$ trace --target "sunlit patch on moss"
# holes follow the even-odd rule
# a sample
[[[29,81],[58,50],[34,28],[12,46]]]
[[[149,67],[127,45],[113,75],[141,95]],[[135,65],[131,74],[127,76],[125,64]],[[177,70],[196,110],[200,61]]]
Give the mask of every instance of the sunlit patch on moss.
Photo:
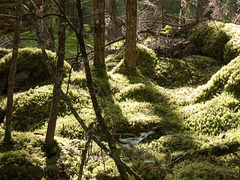
[[[11,49],[8,49],[0,47],[0,59],[6,55],[11,52]]]
[[[224,30],[225,24],[220,22],[212,22],[208,24],[200,27],[200,28],[194,30],[192,34],[191,34],[189,38],[192,43],[198,48],[200,49],[203,54],[203,55],[214,58],[219,60],[223,60],[224,48],[227,43],[230,39]]]
[[[194,137],[192,137],[188,135],[178,134],[174,134],[176,135],[168,135],[160,137],[158,140],[155,140],[150,143],[149,146],[150,147],[156,150],[167,149],[172,152],[181,151],[182,151],[186,152],[191,150],[195,150],[201,147],[203,142]]]
[[[224,91],[230,92],[237,96],[239,96],[240,80],[240,57],[237,57],[228,64],[224,66],[215,74],[212,77],[205,86],[199,88],[200,92],[198,92],[198,94],[196,98],[196,101],[205,101],[211,99],[213,96],[223,92]]]
[[[240,103],[238,99],[234,98],[234,96],[230,94],[226,93],[224,93],[220,95],[215,97],[211,100],[204,103],[199,103],[191,105],[185,107],[186,120],[186,124],[188,128],[198,133],[200,133],[212,135],[218,135],[231,129],[234,129],[239,127],[240,109]]]
[[[194,30],[192,34],[189,37],[190,41],[198,48],[200,49],[203,54],[209,57],[212,57],[216,59],[224,61],[225,64],[229,63],[229,62],[240,54],[239,48],[240,46],[239,44],[240,30],[239,26],[229,23],[216,22],[212,22],[208,24]]]
[[[168,174],[165,178],[165,179],[170,180],[189,179],[216,179],[228,180],[229,179],[238,179],[237,174],[237,172],[227,165],[217,165],[213,162],[211,162],[207,160],[202,159],[196,160],[185,160],[185,161],[178,164],[173,167],[173,174]]]

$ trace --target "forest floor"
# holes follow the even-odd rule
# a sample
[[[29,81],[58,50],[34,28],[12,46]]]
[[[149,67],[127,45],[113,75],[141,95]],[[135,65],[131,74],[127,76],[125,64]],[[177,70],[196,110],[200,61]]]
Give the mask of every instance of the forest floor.
[[[234,81],[238,76],[240,61],[238,57],[225,65],[218,60],[201,55],[191,55],[180,59],[160,57],[152,50],[142,45],[138,45],[138,63],[136,71],[130,71],[125,68],[123,62],[123,51],[119,49],[122,43],[117,43],[108,48],[117,54],[111,54],[106,58],[107,74],[101,76],[92,68],[93,80],[96,94],[101,107],[103,116],[108,125],[109,129],[118,143],[119,154],[128,165],[144,179],[149,180],[164,179],[168,180],[191,179],[222,179],[227,180],[240,178],[240,155],[238,150],[240,139],[239,119],[240,115],[240,103],[238,91],[239,83]],[[78,122],[67,108],[66,104],[62,100],[56,130],[56,146],[48,156],[44,150],[44,143],[52,93],[53,84],[45,84],[16,92],[14,96],[15,104],[14,103],[13,144],[0,143],[0,179],[77,179],[83,151],[88,138]],[[85,72],[81,70],[72,72],[71,77],[66,76],[62,87],[68,95],[81,118],[89,125],[96,119],[86,84]],[[113,160],[102,151],[93,141],[88,149],[87,160],[85,164],[82,179],[120,179],[119,174]],[[97,124],[94,122],[93,130],[99,138],[104,138]],[[3,111],[6,104],[6,95],[1,94],[0,98],[1,102],[0,106]],[[0,140],[4,135],[4,122],[0,126]]]

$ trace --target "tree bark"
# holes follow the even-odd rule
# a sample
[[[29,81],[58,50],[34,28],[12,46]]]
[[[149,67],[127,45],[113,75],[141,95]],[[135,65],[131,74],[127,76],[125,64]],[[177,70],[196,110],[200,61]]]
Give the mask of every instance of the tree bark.
[[[113,38],[117,33],[118,26],[117,15],[117,11],[116,0],[105,0],[105,5],[106,9],[105,7],[107,13],[109,14],[110,18],[110,23],[108,28],[107,26],[107,39],[109,40]]]
[[[94,36],[94,66],[101,69],[105,67],[105,12],[104,14],[105,8],[105,0],[94,0],[94,23],[95,27]]]
[[[63,68],[65,56],[65,19],[60,17],[59,22],[58,42],[58,53],[57,70],[56,74],[58,82],[54,84],[53,93],[53,97],[51,106],[50,115],[48,123],[48,127],[45,141],[45,145],[47,150],[49,150],[53,147],[54,143],[54,139],[56,123],[59,109],[60,97],[60,90],[62,82],[63,76]],[[65,0],[60,0],[60,5],[63,10],[65,10]]]
[[[186,24],[187,18],[188,18],[188,14],[189,0],[181,0],[180,14],[179,25],[183,25]]]
[[[45,40],[46,48],[52,50],[53,50],[55,46],[54,39],[54,35],[53,20],[53,16],[48,16],[44,18],[42,23],[43,33],[43,39]],[[51,0],[43,0],[43,15],[45,15],[51,13],[52,13],[52,5]]]
[[[161,31],[163,23],[163,0],[157,0],[159,1],[155,4],[158,6],[159,14],[159,22],[157,31],[157,35],[160,36]]]
[[[60,10],[63,16],[70,26],[74,31],[76,33],[78,42],[80,45],[81,50],[83,59],[84,60],[85,70],[87,79],[87,83],[93,104],[94,109],[97,117],[97,119],[102,131],[105,135],[109,146],[109,150],[94,134],[90,133],[89,135],[89,130],[85,123],[84,124],[84,120],[80,118],[69,99],[62,90],[60,87],[59,91],[61,95],[61,96],[66,103],[73,114],[86,132],[99,146],[102,149],[114,160],[116,165],[123,180],[128,180],[129,178],[127,172],[135,177],[136,180],[142,180],[142,178],[133,171],[127,164],[122,161],[121,161],[120,157],[115,157],[113,156],[114,150],[116,150],[117,149],[113,137],[108,130],[105,122],[102,117],[100,108],[97,101],[95,92],[94,92],[90,68],[85,47],[85,45],[83,35],[83,18],[81,4],[81,0],[77,0],[77,5],[78,15],[80,26],[80,30],[78,31],[69,20],[64,13],[58,3],[54,0],[54,1]],[[43,54],[43,57],[46,62],[49,72],[52,76],[53,79],[56,84],[59,84],[58,80],[49,61],[49,59],[47,55],[39,28],[34,20],[30,17],[29,18],[34,25],[35,25],[36,33],[39,39],[39,44]],[[27,14],[27,10],[23,8],[23,9],[26,15]]]
[[[209,10],[207,10],[208,8],[209,0],[198,0],[197,8],[196,13],[196,19],[197,23],[201,23],[205,17],[211,18],[206,15],[210,13],[206,12]]]
[[[136,36],[137,22],[137,0],[127,0],[126,11],[126,34],[125,53],[125,57],[124,62],[127,68],[133,69],[136,67],[137,57],[136,46],[136,42],[137,34]]]
[[[20,0],[15,0],[17,1],[16,12],[16,22],[14,40],[13,45],[13,49],[12,58],[10,64],[9,74],[8,79],[8,84],[7,103],[6,122],[6,127],[4,139],[4,142],[9,143],[10,143],[11,139],[12,124],[13,114],[13,97],[15,82],[15,77],[17,66],[18,48],[19,44],[20,28],[20,16],[21,4]]]

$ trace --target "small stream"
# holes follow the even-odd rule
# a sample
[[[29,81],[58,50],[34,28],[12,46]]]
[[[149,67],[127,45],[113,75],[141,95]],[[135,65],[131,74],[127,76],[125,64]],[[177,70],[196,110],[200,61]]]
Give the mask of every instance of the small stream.
[[[129,149],[131,148],[131,146],[139,144],[141,142],[146,139],[151,135],[155,134],[156,129],[158,129],[158,126],[154,126],[150,131],[146,132],[139,133],[141,134],[137,137],[133,137],[121,138],[118,139],[122,147]]]

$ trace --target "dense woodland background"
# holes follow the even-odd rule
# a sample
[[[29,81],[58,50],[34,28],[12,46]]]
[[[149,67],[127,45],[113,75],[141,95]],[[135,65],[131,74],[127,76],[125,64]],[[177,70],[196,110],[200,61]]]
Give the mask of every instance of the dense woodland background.
[[[240,25],[240,1],[235,0],[63,0],[0,0],[0,179],[95,179],[99,180],[118,179],[130,180],[185,179],[240,179],[240,131],[239,127],[240,109]]]

